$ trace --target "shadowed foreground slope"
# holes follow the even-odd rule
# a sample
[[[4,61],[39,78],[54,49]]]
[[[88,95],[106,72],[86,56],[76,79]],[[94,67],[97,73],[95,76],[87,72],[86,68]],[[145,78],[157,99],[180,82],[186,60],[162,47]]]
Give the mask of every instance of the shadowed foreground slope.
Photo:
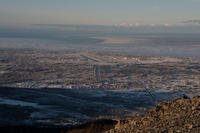
[[[91,122],[81,125],[70,128],[54,127],[30,126],[9,126],[11,127],[0,126],[0,131],[2,132],[13,133],[17,132],[18,133],[30,133],[34,132],[41,133],[100,133],[104,132],[111,133],[133,133],[141,132],[139,133],[148,132],[152,133],[157,132],[185,132],[198,133],[200,130],[200,96],[197,96],[193,98],[183,97],[178,99],[170,102],[163,102],[157,105],[154,109],[150,110],[146,116],[142,117],[141,116],[137,117],[137,116],[133,117],[128,120],[124,120],[119,122],[112,120],[99,120]]]
[[[117,123],[117,121],[111,120],[102,119],[100,120],[92,121],[79,126],[72,127],[48,126],[42,126],[38,125],[30,126],[21,125],[17,126],[1,126],[0,124],[0,132],[3,133],[100,133],[108,131],[110,129],[114,128],[114,127]]]

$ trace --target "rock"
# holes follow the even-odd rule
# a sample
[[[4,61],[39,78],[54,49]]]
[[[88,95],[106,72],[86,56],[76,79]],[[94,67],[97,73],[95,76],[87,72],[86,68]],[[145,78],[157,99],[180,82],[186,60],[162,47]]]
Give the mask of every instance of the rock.
[[[186,97],[182,97],[176,100],[169,102],[164,102],[157,105],[155,109],[150,110],[150,111],[146,116],[142,117],[143,116],[138,116],[137,118],[133,118],[133,120],[123,124],[120,125],[121,129],[113,129],[108,132],[111,133],[123,133],[144,132],[156,132],[161,133],[159,132],[166,133],[171,133],[175,132],[179,133],[186,132],[195,132],[195,133],[200,131],[200,112],[199,108],[200,102],[200,98],[198,95],[197,97],[191,98]]]

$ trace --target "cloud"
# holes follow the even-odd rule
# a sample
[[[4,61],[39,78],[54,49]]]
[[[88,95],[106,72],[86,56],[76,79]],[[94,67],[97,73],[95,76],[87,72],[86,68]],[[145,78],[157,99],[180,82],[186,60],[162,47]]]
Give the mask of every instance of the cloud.
[[[187,21],[182,21],[182,23],[189,24],[200,24],[200,20],[185,20]]]
[[[118,25],[120,26],[124,26],[124,27],[128,26],[128,23],[124,22],[123,22]]]
[[[167,27],[172,26],[170,24],[166,23],[162,25],[165,25],[163,26]]]
[[[138,26],[142,25],[138,22],[136,22],[135,25],[136,27],[140,27]]]
[[[126,27],[140,26],[139,25],[139,23],[136,23],[135,25],[131,23],[123,22],[119,24],[115,24],[115,26]]]

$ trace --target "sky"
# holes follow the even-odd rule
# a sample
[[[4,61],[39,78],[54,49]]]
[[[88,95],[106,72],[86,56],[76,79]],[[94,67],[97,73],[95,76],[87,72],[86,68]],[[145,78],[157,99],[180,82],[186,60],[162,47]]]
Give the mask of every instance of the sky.
[[[196,22],[200,23],[200,0],[0,0],[0,25],[9,25],[38,24],[73,24],[96,25],[120,25],[124,26],[128,25],[130,26],[149,25],[153,26],[162,24],[167,26],[179,24],[183,22]]]

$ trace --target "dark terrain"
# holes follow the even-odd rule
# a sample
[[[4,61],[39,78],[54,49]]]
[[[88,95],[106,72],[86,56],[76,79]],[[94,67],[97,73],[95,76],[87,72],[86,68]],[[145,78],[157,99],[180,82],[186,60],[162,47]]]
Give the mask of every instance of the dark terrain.
[[[0,87],[0,121],[2,124],[9,125],[23,124],[28,125],[42,125],[47,126],[47,125],[70,126],[79,125],[95,119],[117,119],[126,118],[136,113],[144,114],[146,110],[154,106],[155,104],[156,101],[170,100],[168,95],[172,95],[176,97],[183,95],[183,94],[176,92],[171,93],[163,92],[155,92],[155,97],[157,98],[155,102],[149,93],[144,91],[138,91],[130,90],[126,91],[122,90],[117,91],[113,90],[82,89],[64,89],[46,88],[40,89],[16,88]]]

